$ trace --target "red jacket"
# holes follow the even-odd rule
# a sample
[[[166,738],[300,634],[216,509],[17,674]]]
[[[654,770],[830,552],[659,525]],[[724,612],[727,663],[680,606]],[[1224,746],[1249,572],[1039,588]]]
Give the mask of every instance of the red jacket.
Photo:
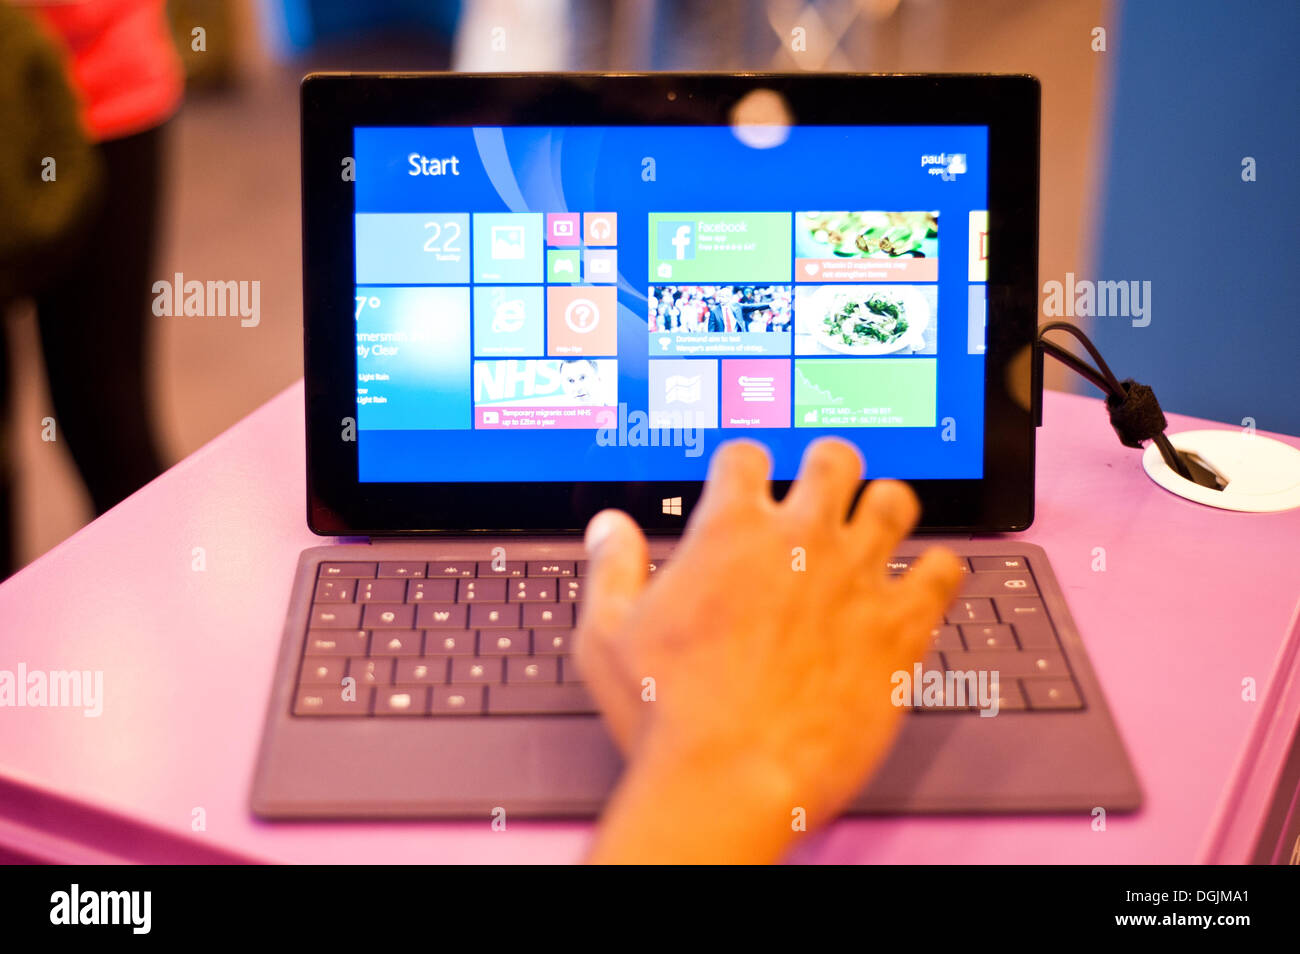
[[[166,16],[164,0],[18,0],[52,31],[69,53],[72,84],[81,101],[83,123],[92,140],[100,141],[122,137],[158,126],[177,109],[183,92],[183,71]]]

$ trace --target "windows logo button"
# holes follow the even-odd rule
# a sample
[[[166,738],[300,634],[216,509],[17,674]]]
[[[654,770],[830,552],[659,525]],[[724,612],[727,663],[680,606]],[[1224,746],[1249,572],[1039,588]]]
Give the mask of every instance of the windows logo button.
[[[682,516],[682,497],[670,497],[668,498],[662,498],[662,514]]]

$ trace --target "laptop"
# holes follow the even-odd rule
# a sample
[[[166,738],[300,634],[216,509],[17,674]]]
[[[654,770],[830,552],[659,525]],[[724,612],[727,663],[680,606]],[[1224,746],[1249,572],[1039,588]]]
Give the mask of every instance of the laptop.
[[[785,494],[809,440],[834,433],[861,447],[871,476],[907,479],[924,506],[918,533],[889,562],[897,574],[935,537],[961,555],[968,575],[920,672],[1000,673],[996,709],[950,680],[929,701],[917,695],[892,753],[850,809],[859,812],[1077,812],[1134,810],[1141,792],[1046,553],[1014,536],[1033,521],[1036,371],[1039,85],[1030,76],[666,74],[308,75],[301,87],[308,526],[334,540],[299,557],[251,799],[259,817],[484,817],[500,806],[525,817],[598,814],[622,769],[571,655],[587,577],[580,532],[599,509],[621,507],[648,531],[652,572],[672,565],[674,546],[700,495],[711,451],[730,437],[756,438],[772,450],[774,494]]]

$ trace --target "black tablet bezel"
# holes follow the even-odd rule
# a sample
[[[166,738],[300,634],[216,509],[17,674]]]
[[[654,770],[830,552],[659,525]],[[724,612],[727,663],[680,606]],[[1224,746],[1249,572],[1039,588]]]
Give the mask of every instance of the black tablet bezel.
[[[1037,275],[1040,87],[1035,77],[1024,75],[728,74],[323,74],[307,75],[301,86],[304,320],[308,525],[322,535],[388,535],[442,532],[575,532],[603,506],[625,509],[649,531],[679,531],[702,489],[702,481],[541,483],[359,483],[356,443],[345,438],[357,412],[354,327],[353,184],[340,173],[351,152],[355,126],[664,125],[726,125],[737,101],[757,88],[774,90],[783,96],[797,123],[813,125],[985,125],[989,128],[988,199],[990,245],[986,345],[984,478],[976,480],[909,480],[922,502],[921,530],[947,532],[1023,531],[1033,520],[1035,437],[1032,403],[1040,385],[1030,356],[1037,323]],[[661,500],[680,496],[682,513],[664,514]],[[773,481],[773,491],[781,496],[790,481]]]

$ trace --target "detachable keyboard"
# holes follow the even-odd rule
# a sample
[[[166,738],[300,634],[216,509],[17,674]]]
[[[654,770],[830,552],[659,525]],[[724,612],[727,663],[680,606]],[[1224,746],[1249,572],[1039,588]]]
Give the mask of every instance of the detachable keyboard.
[[[573,632],[585,579],[586,561],[348,562],[319,562],[292,706],[294,716],[377,717],[568,715],[596,712],[573,660]],[[925,671],[998,672],[999,710],[1032,712],[1083,709],[1084,701],[1026,558],[1021,556],[962,556],[966,576],[960,594],[934,632],[933,648],[923,661]],[[944,699],[916,711],[978,711],[959,699]],[[891,574],[907,573],[915,557],[897,557],[888,563]]]

